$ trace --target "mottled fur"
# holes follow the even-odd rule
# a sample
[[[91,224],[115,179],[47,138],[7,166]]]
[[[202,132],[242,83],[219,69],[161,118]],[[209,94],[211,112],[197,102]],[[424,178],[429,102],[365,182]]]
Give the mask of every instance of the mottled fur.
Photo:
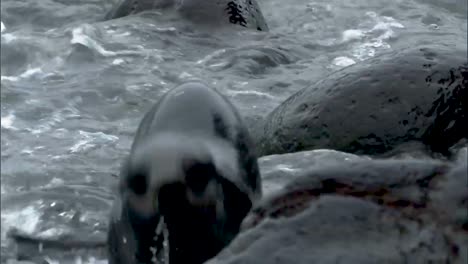
[[[214,256],[232,240],[239,233],[240,224],[252,206],[261,196],[261,185],[256,154],[248,132],[236,110],[226,98],[214,90],[200,83],[193,82],[176,87],[165,95],[144,117],[136,134],[130,154],[123,167],[121,174],[120,196],[115,204],[108,238],[110,247],[109,263],[149,263],[152,255],[150,247],[161,248],[160,242],[154,240],[155,230],[161,216],[163,216],[169,231],[170,264],[199,264]]]

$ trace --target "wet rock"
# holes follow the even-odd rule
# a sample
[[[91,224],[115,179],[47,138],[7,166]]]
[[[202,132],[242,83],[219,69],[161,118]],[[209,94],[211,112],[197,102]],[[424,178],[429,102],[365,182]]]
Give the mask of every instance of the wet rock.
[[[321,197],[303,212],[297,216],[286,219],[271,221],[267,221],[254,230],[242,234],[229,248],[208,264],[231,263],[261,263],[291,264],[332,263],[427,263],[431,261],[441,263],[451,261],[450,245],[445,241],[443,233],[430,226],[420,226],[417,221],[402,216],[396,211],[389,209],[383,209],[371,202],[358,199],[327,195]]]
[[[320,167],[332,167],[340,164],[369,159],[369,158],[332,150],[321,150],[307,151],[277,155],[272,155],[263,157],[258,160],[261,170],[263,192],[265,196],[281,189],[287,184],[303,175],[305,171]]]
[[[175,10],[184,17],[194,22],[212,23],[212,25],[217,24],[229,23],[261,31],[268,31],[268,26],[256,0],[239,0],[209,1],[180,1],[178,4],[173,1],[142,1],[122,0],[105,15],[105,20],[116,19],[135,14],[141,13],[145,11],[162,9],[166,12],[171,9]]]
[[[354,158],[339,162],[339,157],[347,154],[336,152],[335,157],[336,162],[329,162],[333,152],[329,152],[329,157],[316,155],[323,150],[296,153],[296,157],[301,155],[315,166],[306,166],[299,168],[296,177],[289,177],[289,181],[279,191],[267,194],[264,198],[247,218],[244,224],[246,226],[253,226],[266,216],[293,215],[299,212],[304,208],[308,206],[311,201],[323,194],[336,194],[355,197],[372,201],[378,204],[411,211],[413,210],[424,211],[424,216],[433,213],[427,210],[429,199],[429,193],[431,186],[436,182],[444,179],[442,175],[447,175],[452,169],[451,163],[432,159],[373,159],[355,156]],[[288,163],[288,159],[281,161],[281,155],[276,155],[276,164],[283,164]],[[267,177],[274,172],[269,172],[264,178],[263,182],[268,184],[272,180]],[[280,167],[276,166],[277,173],[281,173]],[[269,169],[262,167],[262,172]]]
[[[280,190],[268,193],[263,201],[256,206],[244,221],[242,233],[224,250],[207,264],[260,263],[307,263],[466,263],[466,248],[468,248],[468,230],[464,229],[462,209],[466,207],[466,198],[468,191],[466,169],[467,149],[460,150],[457,158],[453,161],[444,161],[427,158],[411,159],[372,159],[334,151],[324,150],[309,151],[261,158],[259,163],[264,174],[264,183],[275,180],[274,173],[290,178],[290,183],[283,183]],[[294,173],[284,171],[285,167],[294,168]]]
[[[447,154],[449,147],[468,135],[468,88],[468,68],[466,47],[459,47],[451,45],[434,44],[401,50],[374,58],[364,62],[348,67],[329,76],[310,87],[305,88],[292,96],[275,109],[267,118],[260,140],[260,150],[262,155],[275,154],[322,148],[327,148],[360,154],[382,154],[394,149],[403,143],[414,142],[421,142],[433,152]]]
[[[448,173],[438,179],[432,187],[433,190],[430,195],[431,205],[435,211],[439,213],[438,217],[442,220],[447,221],[452,224],[458,229],[462,229],[466,232],[468,232],[468,153],[468,148],[466,147],[459,151],[454,165]]]

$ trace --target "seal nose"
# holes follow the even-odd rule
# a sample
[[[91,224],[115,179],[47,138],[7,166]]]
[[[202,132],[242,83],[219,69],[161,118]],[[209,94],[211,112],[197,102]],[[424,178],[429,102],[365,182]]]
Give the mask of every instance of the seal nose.
[[[176,212],[185,206],[187,201],[186,196],[186,188],[183,183],[173,183],[162,186],[159,192],[157,197],[159,206],[159,210],[162,215],[167,215]]]
[[[216,174],[216,170],[213,164],[207,163],[195,163],[185,169],[185,179],[187,186],[194,194],[199,195],[203,194],[210,180],[213,179]]]
[[[216,195],[217,191],[215,190],[213,185],[217,175],[216,170],[213,164],[207,163],[193,162],[193,161],[184,165],[184,172],[185,176],[183,182],[167,184],[161,187],[157,198],[160,209],[159,209],[162,214],[172,214],[176,211],[179,211],[187,206],[192,207],[203,207],[215,203]]]

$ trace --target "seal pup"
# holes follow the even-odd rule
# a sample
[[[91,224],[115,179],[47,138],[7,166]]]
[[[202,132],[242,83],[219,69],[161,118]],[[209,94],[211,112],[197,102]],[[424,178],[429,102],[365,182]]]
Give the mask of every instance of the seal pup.
[[[213,24],[222,22],[239,25],[244,27],[261,31],[269,31],[268,27],[262,12],[256,0],[123,0],[105,15],[106,20],[114,19],[150,10],[175,10],[187,19],[200,22],[200,21],[209,22]]]
[[[136,133],[129,156],[124,162],[121,173],[119,197],[115,201],[108,234],[109,256],[109,263],[152,263],[163,247],[161,235],[155,236],[155,231],[163,219],[168,234],[169,264],[200,264],[213,257],[225,247],[239,232],[241,222],[253,206],[261,197],[261,182],[257,160],[256,152],[248,131],[234,106],[220,93],[200,82],[188,82],[172,89],[157,102],[143,118]]]

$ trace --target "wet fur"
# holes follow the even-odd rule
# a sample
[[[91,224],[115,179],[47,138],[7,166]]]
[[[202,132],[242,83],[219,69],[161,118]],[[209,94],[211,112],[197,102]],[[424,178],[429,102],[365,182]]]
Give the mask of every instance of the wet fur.
[[[232,240],[239,233],[240,224],[249,211],[253,203],[261,197],[261,185],[256,155],[248,132],[236,110],[228,100],[216,91],[200,83],[188,83],[175,88],[166,94],[144,117],[136,134],[129,157],[122,169],[120,198],[116,203],[109,230],[109,263],[135,263],[136,258],[140,263],[149,263],[152,255],[150,247],[161,248],[161,240],[154,241],[154,235],[159,218],[162,214],[169,230],[170,258],[171,264],[199,264],[214,256]],[[198,205],[187,199],[187,188],[196,192],[199,181],[215,190],[207,195],[216,195],[216,199],[207,199],[214,204]],[[131,202],[137,195],[149,203],[137,208]],[[157,201],[152,205],[153,198]]]

